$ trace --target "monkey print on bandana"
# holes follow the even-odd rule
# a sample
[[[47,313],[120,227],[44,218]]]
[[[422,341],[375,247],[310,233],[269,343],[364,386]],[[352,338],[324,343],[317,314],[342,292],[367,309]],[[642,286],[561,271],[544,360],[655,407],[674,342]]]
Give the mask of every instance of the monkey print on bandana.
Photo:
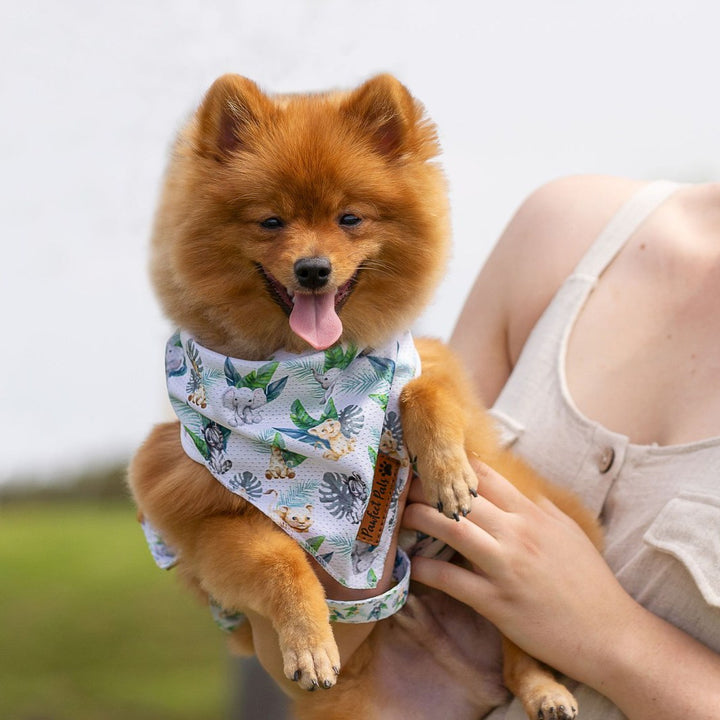
[[[182,330],[169,339],[166,348],[166,372],[169,397],[181,424],[182,447],[192,459],[202,464],[229,490],[251,502],[293,538],[339,582],[351,588],[374,588],[381,577],[397,517],[397,503],[409,473],[409,462],[403,442],[399,416],[399,395],[406,382],[419,374],[419,359],[409,332],[380,349],[359,350],[352,346],[338,344],[327,350],[298,354],[279,352],[267,361],[247,361],[226,357],[201,346]]]

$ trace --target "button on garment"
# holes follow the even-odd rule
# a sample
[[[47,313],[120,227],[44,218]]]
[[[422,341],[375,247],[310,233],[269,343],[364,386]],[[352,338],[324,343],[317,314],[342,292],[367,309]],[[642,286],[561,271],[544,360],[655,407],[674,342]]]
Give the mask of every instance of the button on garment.
[[[720,490],[720,437],[669,447],[639,445],[584,416],[575,405],[566,384],[564,363],[568,340],[577,317],[604,270],[640,224],[677,187],[667,182],[647,185],[614,217],[557,293],[530,334],[516,366],[492,410],[507,445],[547,478],[574,491],[601,520],[605,533],[605,558],[625,590],[644,606],[694,636],[716,652],[720,652]],[[565,680],[578,702],[582,720],[620,720],[624,716],[611,702],[590,688]],[[526,716],[517,700],[491,712],[489,720],[525,720]]]
[[[609,447],[604,449],[598,461],[598,468],[601,474],[607,473],[611,469],[615,457],[615,453],[612,447]]]

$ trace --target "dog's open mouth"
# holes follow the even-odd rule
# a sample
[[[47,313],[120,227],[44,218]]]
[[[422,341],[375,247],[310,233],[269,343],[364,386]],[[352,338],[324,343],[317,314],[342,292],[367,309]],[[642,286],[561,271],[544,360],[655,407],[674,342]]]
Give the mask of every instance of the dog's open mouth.
[[[264,279],[270,295],[288,315],[291,329],[314,348],[321,350],[328,348],[338,340],[342,333],[342,323],[338,314],[342,307],[350,296],[357,282],[359,270],[350,279],[334,291],[318,292],[294,292],[283,285],[259,264],[258,269]]]

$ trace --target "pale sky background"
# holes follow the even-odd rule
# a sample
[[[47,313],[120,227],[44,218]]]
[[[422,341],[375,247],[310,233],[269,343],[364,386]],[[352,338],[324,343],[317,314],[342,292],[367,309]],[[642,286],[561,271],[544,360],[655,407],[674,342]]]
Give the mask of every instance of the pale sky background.
[[[720,94],[718,90],[720,4],[715,0],[553,0],[460,1],[456,0],[125,0],[115,3],[86,0],[3,0],[0,21],[0,191],[2,340],[0,346],[0,481],[56,478],[95,463],[125,458],[164,414],[163,344],[171,328],[161,317],[146,277],[146,248],[155,201],[171,137],[215,77],[230,70],[249,76],[269,91],[287,92],[354,86],[376,72],[393,72],[423,101],[440,128],[453,209],[455,250],[448,277],[416,330],[447,338],[476,272],[517,205],[535,186],[560,175],[588,172],[683,180],[720,180]]]

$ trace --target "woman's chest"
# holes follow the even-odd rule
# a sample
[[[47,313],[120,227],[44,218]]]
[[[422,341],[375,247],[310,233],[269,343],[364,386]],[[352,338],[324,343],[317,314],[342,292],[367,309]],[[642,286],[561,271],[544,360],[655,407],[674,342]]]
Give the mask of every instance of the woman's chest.
[[[720,386],[716,383],[720,373],[720,306],[714,311],[716,292],[709,298],[706,289],[692,287],[690,278],[670,280],[662,275],[656,276],[647,267],[644,273],[619,264],[604,276],[581,309],[569,332],[564,361],[565,378],[569,395],[581,414],[641,444],[676,445],[720,435]]]

